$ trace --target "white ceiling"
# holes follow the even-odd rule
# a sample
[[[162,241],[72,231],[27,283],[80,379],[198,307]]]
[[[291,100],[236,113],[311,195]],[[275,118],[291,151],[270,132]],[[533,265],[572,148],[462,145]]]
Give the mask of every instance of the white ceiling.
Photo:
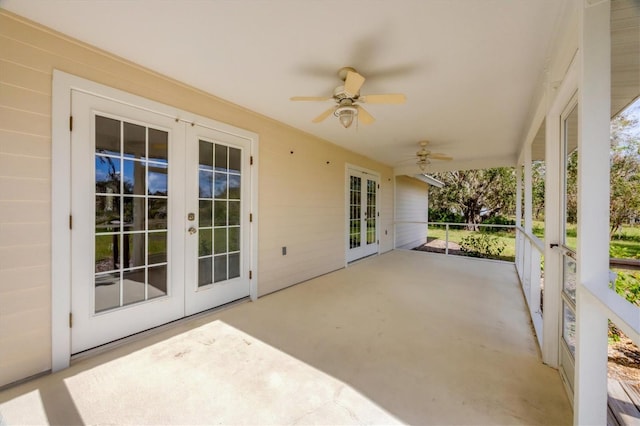
[[[419,140],[430,139],[433,150],[453,156],[455,161],[446,166],[491,165],[515,160],[545,64],[553,39],[559,31],[559,18],[572,0],[241,0],[129,0],[0,0],[1,7],[237,104],[392,166],[410,165]],[[371,125],[343,129],[334,116],[317,125],[310,121],[332,104],[290,101],[291,96],[329,96],[340,82],[335,72],[342,66],[353,66],[367,79],[360,93],[405,93],[408,99],[405,105],[364,105],[377,121]]]

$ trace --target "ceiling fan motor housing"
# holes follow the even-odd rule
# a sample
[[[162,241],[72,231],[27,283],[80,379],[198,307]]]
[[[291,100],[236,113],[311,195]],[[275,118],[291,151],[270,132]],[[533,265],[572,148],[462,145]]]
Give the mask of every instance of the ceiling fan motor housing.
[[[355,100],[358,98],[349,97],[345,90],[344,84],[335,88],[333,94],[334,99],[339,103],[346,99]]]

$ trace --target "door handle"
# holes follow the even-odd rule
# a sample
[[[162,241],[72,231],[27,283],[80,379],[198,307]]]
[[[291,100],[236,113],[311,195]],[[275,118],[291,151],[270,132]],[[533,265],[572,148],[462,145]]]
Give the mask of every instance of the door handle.
[[[188,229],[189,234],[192,235],[196,233],[197,233],[197,229],[193,226]]]

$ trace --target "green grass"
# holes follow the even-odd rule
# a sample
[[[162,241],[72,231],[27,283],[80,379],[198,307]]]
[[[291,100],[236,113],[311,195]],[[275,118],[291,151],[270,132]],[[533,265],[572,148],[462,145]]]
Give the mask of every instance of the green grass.
[[[640,226],[625,225],[610,239],[610,256],[617,258],[640,259]],[[505,231],[498,231],[489,233],[495,236],[506,245],[505,249],[500,257],[506,260],[513,260],[515,256],[515,236],[513,232]],[[449,225],[449,241],[459,244],[466,237],[472,234],[475,231],[469,231],[465,229],[465,225]],[[569,224],[567,228],[565,240],[565,245],[570,248],[575,250],[577,247],[577,226],[574,224]],[[429,225],[428,237],[445,240],[445,226]],[[544,222],[540,221],[533,221],[533,234],[544,240]]]
[[[640,259],[640,226],[626,225],[621,228],[610,240],[610,253],[611,257],[619,258]],[[577,225],[571,223],[567,228],[565,245],[575,250],[577,246]],[[533,221],[533,234],[542,239],[544,238],[544,222],[540,221]]]
[[[610,241],[610,251],[613,257],[639,259],[640,257],[640,226],[624,226],[620,231],[613,235]]]

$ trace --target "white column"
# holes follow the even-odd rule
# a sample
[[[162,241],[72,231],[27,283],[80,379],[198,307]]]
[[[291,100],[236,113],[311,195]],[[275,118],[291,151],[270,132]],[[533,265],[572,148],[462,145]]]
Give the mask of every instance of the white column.
[[[528,146],[525,150],[524,155],[524,229],[528,234],[532,234],[532,146]]]
[[[574,425],[606,424],[607,396],[607,316],[585,287],[596,289],[608,286],[609,206],[609,155],[611,76],[610,65],[610,0],[585,0],[581,9],[582,16],[580,44],[581,51],[578,146],[579,150],[578,181],[578,243],[576,335],[576,353],[574,403]]]
[[[522,168],[519,163],[516,167],[516,183],[517,181],[516,190],[516,226],[522,226],[522,172]]]
[[[522,226],[522,168],[519,162],[516,166],[516,216],[515,225],[518,227]],[[520,231],[516,230],[515,263],[522,284],[524,284],[522,273],[523,271],[522,264],[524,253],[524,247],[522,243],[524,238]]]

